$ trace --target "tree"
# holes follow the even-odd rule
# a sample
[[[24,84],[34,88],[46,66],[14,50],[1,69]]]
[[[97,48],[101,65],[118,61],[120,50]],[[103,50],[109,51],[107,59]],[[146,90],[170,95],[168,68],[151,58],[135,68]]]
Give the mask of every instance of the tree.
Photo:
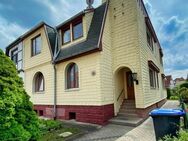
[[[37,140],[40,134],[39,126],[39,122],[38,118],[36,114],[33,110],[33,104],[29,101],[29,97],[23,87],[23,82],[21,78],[19,77],[15,66],[13,62],[5,55],[1,49],[0,50],[0,140],[18,140],[20,141]]]

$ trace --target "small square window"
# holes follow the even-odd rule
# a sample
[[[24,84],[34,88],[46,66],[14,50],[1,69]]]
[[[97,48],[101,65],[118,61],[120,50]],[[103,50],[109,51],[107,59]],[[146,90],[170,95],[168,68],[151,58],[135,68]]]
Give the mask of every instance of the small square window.
[[[37,36],[34,38],[33,38],[31,42],[32,42],[32,56],[34,56],[41,53],[41,36],[39,35]]]
[[[63,44],[67,43],[71,41],[71,35],[70,28],[68,29],[64,31],[63,31],[62,35],[63,33]]]

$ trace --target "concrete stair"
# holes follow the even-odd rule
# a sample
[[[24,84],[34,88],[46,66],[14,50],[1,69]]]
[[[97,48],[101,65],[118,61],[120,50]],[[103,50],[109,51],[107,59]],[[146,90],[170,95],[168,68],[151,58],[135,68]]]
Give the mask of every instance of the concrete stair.
[[[141,124],[144,120],[145,119],[141,118],[137,115],[136,110],[135,101],[133,100],[124,100],[119,111],[119,112],[116,117],[110,120],[109,122],[115,124],[120,125],[131,126],[135,127]]]

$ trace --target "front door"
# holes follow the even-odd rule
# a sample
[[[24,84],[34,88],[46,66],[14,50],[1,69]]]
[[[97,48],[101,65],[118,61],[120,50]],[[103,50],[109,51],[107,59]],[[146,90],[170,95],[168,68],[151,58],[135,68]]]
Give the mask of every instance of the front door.
[[[134,85],[132,76],[132,72],[130,71],[126,73],[126,78],[127,76],[126,80],[127,78],[127,89],[128,99],[133,100],[135,99],[134,90]]]

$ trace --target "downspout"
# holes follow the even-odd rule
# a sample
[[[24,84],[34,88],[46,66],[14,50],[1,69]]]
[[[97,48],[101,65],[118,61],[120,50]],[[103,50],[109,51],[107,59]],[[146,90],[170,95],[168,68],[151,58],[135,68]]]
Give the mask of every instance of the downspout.
[[[57,90],[56,92],[57,88],[57,71],[56,67],[55,62],[53,62],[54,76],[54,108],[53,106],[54,116],[53,114],[54,118],[53,116],[54,120],[56,120],[57,112],[57,106],[56,108],[57,102]]]
[[[55,121],[57,117],[57,70],[55,60],[57,56],[58,52],[59,54],[58,46],[59,44],[58,43],[59,39],[58,41],[59,37],[59,35],[57,31],[56,30],[55,28],[54,30],[56,34],[56,41],[54,54],[53,58],[53,62],[54,76],[54,106],[53,109],[54,113],[53,117]]]

